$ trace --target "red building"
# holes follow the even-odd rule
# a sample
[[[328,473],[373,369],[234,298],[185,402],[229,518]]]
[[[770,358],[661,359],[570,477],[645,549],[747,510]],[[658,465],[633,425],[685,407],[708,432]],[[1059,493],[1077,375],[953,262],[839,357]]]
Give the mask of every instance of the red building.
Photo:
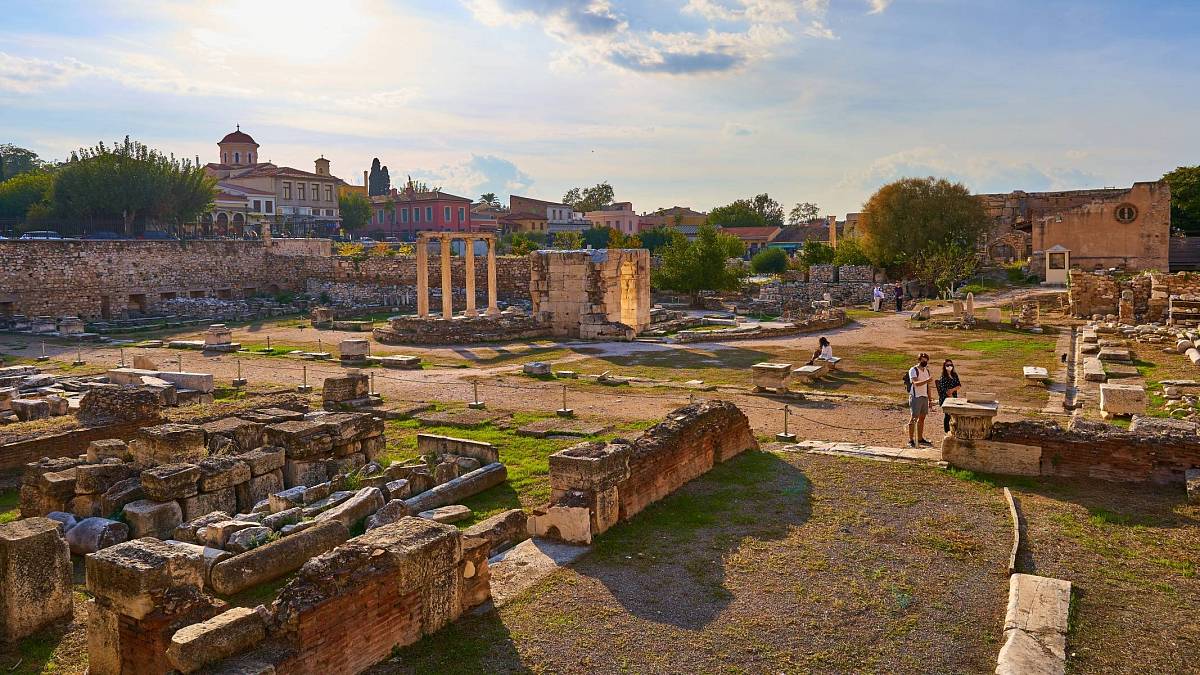
[[[373,211],[367,230],[377,237],[392,237],[405,241],[413,241],[418,231],[480,231],[480,225],[472,217],[472,200],[436,190],[428,191],[417,191],[410,186],[402,190],[392,189],[389,195],[372,197]]]

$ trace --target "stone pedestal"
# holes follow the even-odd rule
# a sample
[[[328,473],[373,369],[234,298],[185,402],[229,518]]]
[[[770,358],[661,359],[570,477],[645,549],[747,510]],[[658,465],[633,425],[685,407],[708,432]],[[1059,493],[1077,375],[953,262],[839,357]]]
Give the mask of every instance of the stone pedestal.
[[[947,399],[942,406],[943,411],[951,416],[951,434],[959,440],[984,440],[990,436],[993,421],[998,413],[999,404],[994,401],[973,401],[969,399]]]
[[[1110,384],[1101,384],[1100,389],[1100,406],[1102,415],[1106,417],[1142,414],[1146,412],[1148,401],[1147,395],[1144,387],[1136,385]]]
[[[58,620],[71,617],[73,612],[72,595],[72,565],[67,543],[59,533],[59,523],[47,518],[35,517],[0,525],[0,639],[10,643],[30,635]]]
[[[757,391],[771,390],[786,392],[791,376],[792,364],[764,362],[752,365],[752,382]]]
[[[339,342],[339,348],[340,360],[344,363],[348,362],[355,363],[365,363],[368,359],[370,347],[369,341],[364,339],[346,339]]]
[[[211,324],[204,335],[204,342],[206,346],[217,345],[224,345],[232,342],[232,331],[224,324]]]

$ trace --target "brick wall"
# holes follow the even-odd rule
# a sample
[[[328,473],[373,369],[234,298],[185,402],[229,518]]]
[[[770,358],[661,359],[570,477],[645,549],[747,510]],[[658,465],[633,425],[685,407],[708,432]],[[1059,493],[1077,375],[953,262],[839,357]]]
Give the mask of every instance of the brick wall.
[[[691,480],[704,474],[716,464],[723,462],[747,449],[757,449],[757,443],[750,429],[748,419],[734,404],[723,401],[710,401],[684,407],[671,413],[666,420],[648,430],[634,442],[629,464],[630,477],[617,486],[620,505],[620,519],[624,520],[638,513],[650,504],[667,496]]]
[[[76,456],[85,452],[90,441],[113,438],[130,441],[145,422],[129,423],[77,429],[23,441],[8,443],[0,446],[0,474],[16,472],[22,470],[27,463],[33,462],[43,457],[55,458]]]

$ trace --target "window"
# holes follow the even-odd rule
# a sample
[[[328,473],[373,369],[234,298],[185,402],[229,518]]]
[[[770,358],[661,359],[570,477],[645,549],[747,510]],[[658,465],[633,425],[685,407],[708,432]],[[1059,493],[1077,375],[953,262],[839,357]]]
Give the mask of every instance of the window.
[[[261,212],[262,210],[261,204],[261,200],[253,200],[253,212]]]
[[[1138,213],[1137,208],[1131,204],[1122,204],[1115,209],[1114,213],[1117,220],[1122,223],[1128,224],[1136,220]]]
[[[327,209],[326,211],[326,215],[331,217],[335,217],[336,215],[336,210],[334,209]]]
[[[228,161],[228,157],[227,153],[222,153],[222,163],[227,163]]]
[[[301,183],[297,183],[297,199],[301,201],[306,201],[306,188],[305,184]]]
[[[235,152],[234,155],[234,163],[236,164],[240,163],[240,152]]]
[[[417,223],[421,222],[421,211],[419,207],[415,207],[413,210],[413,223]]]
[[[401,223],[409,223],[409,208],[405,208],[401,210]]]
[[[464,222],[465,218],[465,208],[461,206],[458,210],[458,222],[460,223]]]
[[[1062,270],[1066,268],[1066,253],[1050,253],[1049,256],[1048,267],[1052,270]]]
[[[376,224],[383,224],[383,209],[376,209]]]
[[[332,194],[332,185],[325,185],[325,200],[330,202],[334,201]]]
[[[253,164],[255,160],[254,161],[254,156],[252,153],[248,153],[248,163]]]
[[[272,213],[273,211],[273,202],[271,201],[266,201],[265,204],[265,212],[268,213]]]
[[[433,214],[433,207],[425,207],[425,216],[426,222],[432,223],[434,219]]]
[[[449,223],[451,220],[451,207],[445,205],[443,212],[443,218],[445,222]]]
[[[285,182],[282,184],[283,190],[283,197],[286,201],[291,199],[292,185],[290,182]]]
[[[320,201],[320,197],[319,184],[313,183],[311,186],[311,199],[314,201]]]

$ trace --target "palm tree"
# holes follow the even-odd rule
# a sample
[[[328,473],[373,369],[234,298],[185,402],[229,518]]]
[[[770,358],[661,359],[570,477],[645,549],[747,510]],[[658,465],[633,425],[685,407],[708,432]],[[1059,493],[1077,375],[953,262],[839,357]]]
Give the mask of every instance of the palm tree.
[[[487,192],[489,193],[483,193],[480,197],[480,202],[487,205],[498,208],[500,206],[500,202],[495,193]]]

